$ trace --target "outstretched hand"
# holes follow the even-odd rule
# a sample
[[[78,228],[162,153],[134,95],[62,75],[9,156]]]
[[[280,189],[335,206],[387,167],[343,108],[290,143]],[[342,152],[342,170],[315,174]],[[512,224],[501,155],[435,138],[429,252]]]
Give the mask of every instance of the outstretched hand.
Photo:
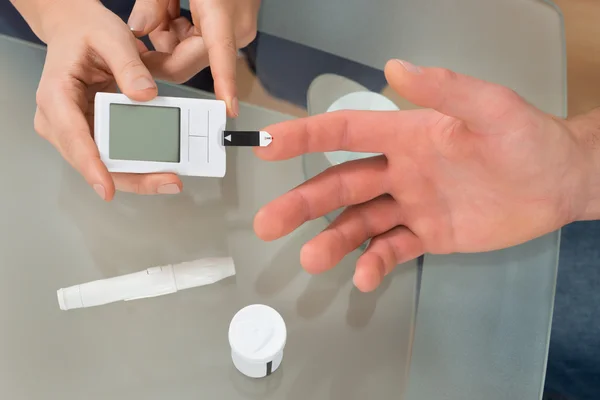
[[[390,61],[385,71],[389,84],[402,96],[414,104],[428,109],[395,112],[343,111],[285,122],[265,128],[273,137],[272,145],[255,150],[258,157],[270,161],[284,160],[307,153],[341,150],[379,153],[383,155],[334,166],[263,207],[256,216],[254,225],[257,235],[264,240],[274,240],[290,233],[304,223],[343,207],[348,207],[330,226],[305,245],[301,252],[301,263],[308,272],[318,273],[332,268],[347,254],[369,239],[368,248],[357,261],[354,283],[362,291],[374,290],[396,265],[413,259],[424,253],[483,252],[516,245],[553,231],[576,219],[586,206],[591,158],[585,147],[566,122],[540,111],[509,89],[443,69],[417,67],[405,62]]]

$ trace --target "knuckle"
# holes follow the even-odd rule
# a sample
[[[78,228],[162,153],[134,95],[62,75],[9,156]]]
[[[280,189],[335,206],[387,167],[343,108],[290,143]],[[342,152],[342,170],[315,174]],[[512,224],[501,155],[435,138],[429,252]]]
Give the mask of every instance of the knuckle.
[[[496,88],[497,94],[501,99],[502,97],[505,101],[514,102],[520,102],[521,97],[520,96],[516,91],[508,87],[504,86],[497,86]]]
[[[188,79],[186,79],[186,76],[179,73],[175,73],[177,74],[172,75],[169,80],[170,81],[173,83],[180,85],[185,83]]]
[[[35,114],[33,123],[35,132],[41,137],[47,140],[49,137],[48,132],[44,123],[43,118],[39,110],[35,112]]]
[[[515,91],[507,87],[498,85],[490,92],[490,99],[495,99],[495,106],[490,112],[490,118],[495,119],[504,119],[509,117],[522,108],[522,103],[523,101],[520,95]]]
[[[238,39],[238,45],[241,47],[245,47],[255,39],[257,35],[257,23],[256,19],[250,17],[246,17],[239,22],[237,35]]]
[[[229,37],[223,40],[223,47],[229,51],[235,53],[237,52],[237,48],[236,39],[233,37]]]
[[[80,169],[80,164],[88,160],[89,152],[83,139],[85,137],[90,135],[89,131],[82,127],[75,126],[72,128],[62,128],[60,132],[57,132],[61,150],[67,160],[71,160],[71,162],[75,164],[78,169]]]
[[[36,98],[36,104],[38,108],[42,109],[46,103],[48,99],[48,90],[45,89],[45,87],[40,85],[37,90],[35,100]]]
[[[458,74],[452,70],[445,68],[441,68],[437,71],[438,79],[441,83],[442,82],[446,83],[455,81],[458,77]]]
[[[341,134],[339,138],[339,149],[350,149],[351,135],[350,131],[351,127],[349,120],[346,116],[348,114],[340,114],[341,118],[342,116],[341,123]]]
[[[129,74],[145,72],[145,66],[141,60],[142,59],[136,58],[134,58],[127,61],[121,66],[120,71],[123,74]]]
[[[334,232],[338,238],[341,245],[340,247],[341,247],[348,250],[354,247],[354,242],[350,236],[348,234],[343,227],[342,227],[338,225],[330,229]]]
[[[184,84],[189,80],[186,75],[178,75],[173,78],[173,83],[180,85]]]
[[[297,202],[301,211],[300,213],[302,216],[302,221],[305,222],[310,221],[316,218],[316,217],[311,206],[311,204],[307,197],[300,188],[296,188],[298,189],[291,192],[289,192],[294,194]]]
[[[131,184],[131,191],[136,194],[141,195],[150,195],[158,193],[158,183],[156,179],[153,179],[153,175],[147,175],[145,176],[141,176],[137,177]]]
[[[365,206],[359,206],[355,208],[358,219],[360,223],[361,228],[365,236],[368,238],[375,236],[375,231],[372,225],[371,220],[368,214]]]
[[[142,183],[138,180],[132,184],[132,188],[131,188],[133,193],[140,195],[144,194],[144,191]]]
[[[237,43],[239,48],[243,48],[247,46],[253,42],[256,38],[257,34],[256,30],[247,34],[243,35],[240,36],[240,38]]]
[[[386,271],[392,266],[398,263],[402,258],[402,253],[400,248],[402,244],[402,241],[396,240],[392,237],[385,241],[387,249],[387,251],[392,262],[387,265]],[[401,234],[406,228],[402,227],[398,227],[393,230],[397,234]]]
[[[455,85],[458,78],[458,74],[452,70],[444,68],[439,68],[435,73],[434,85],[436,88],[437,93],[439,93],[436,103],[433,108],[442,109],[440,108],[445,108],[447,104],[450,99],[452,94],[450,90]]]
[[[210,50],[215,49],[213,48],[219,47],[228,52],[238,53],[237,52],[237,47],[235,38],[230,36],[228,36],[223,38],[223,39],[216,43],[212,43],[209,49]]]
[[[341,207],[345,206],[350,203],[352,196],[351,190],[344,178],[344,170],[347,165],[341,164],[330,168],[334,178],[334,185],[333,185],[338,196],[337,202],[338,202],[337,206]]]
[[[179,67],[177,68],[173,68],[167,71],[164,71],[164,74],[161,74],[161,78],[172,83],[179,84],[183,84],[189,80],[193,76],[198,72],[194,71],[192,74],[184,68]]]
[[[75,140],[74,139],[71,134],[70,135],[68,132],[64,132],[60,134],[60,147],[63,153],[67,159],[71,160],[73,155],[76,148]]]
[[[173,72],[172,77],[174,83],[179,84],[183,84],[193,77],[195,74],[190,74],[183,70],[178,70]]]

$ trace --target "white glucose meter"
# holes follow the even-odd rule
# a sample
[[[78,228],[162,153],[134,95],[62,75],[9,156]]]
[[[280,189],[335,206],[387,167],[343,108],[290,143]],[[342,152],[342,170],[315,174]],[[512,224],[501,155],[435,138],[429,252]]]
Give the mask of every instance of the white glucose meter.
[[[226,170],[226,152],[223,136],[226,126],[226,107],[224,101],[188,98],[158,97],[148,102],[139,102],[133,101],[123,94],[105,93],[97,93],[95,99],[95,129],[94,136],[102,160],[110,172],[141,173],[155,173],[168,172],[186,176],[224,177]]]

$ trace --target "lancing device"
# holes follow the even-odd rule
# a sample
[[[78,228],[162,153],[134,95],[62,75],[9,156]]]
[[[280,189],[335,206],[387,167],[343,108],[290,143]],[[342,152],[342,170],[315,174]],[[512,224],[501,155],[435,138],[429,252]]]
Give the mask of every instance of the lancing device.
[[[58,303],[61,310],[67,310],[97,306],[119,301],[126,301],[154,297],[174,293],[180,290],[212,284],[231,276],[235,275],[235,267],[232,258],[207,258],[178,264],[153,267],[139,272],[86,283],[57,290]]]
[[[272,141],[272,137],[267,131],[229,131],[225,130],[223,133],[223,144],[227,147],[267,147]]]

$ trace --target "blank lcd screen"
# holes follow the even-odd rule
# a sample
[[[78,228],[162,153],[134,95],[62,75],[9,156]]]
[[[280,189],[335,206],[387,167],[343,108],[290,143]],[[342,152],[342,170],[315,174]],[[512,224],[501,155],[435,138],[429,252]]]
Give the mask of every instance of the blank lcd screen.
[[[120,104],[112,103],[110,107],[109,140],[109,158],[116,160],[125,160],[180,163],[180,107],[166,107]]]

